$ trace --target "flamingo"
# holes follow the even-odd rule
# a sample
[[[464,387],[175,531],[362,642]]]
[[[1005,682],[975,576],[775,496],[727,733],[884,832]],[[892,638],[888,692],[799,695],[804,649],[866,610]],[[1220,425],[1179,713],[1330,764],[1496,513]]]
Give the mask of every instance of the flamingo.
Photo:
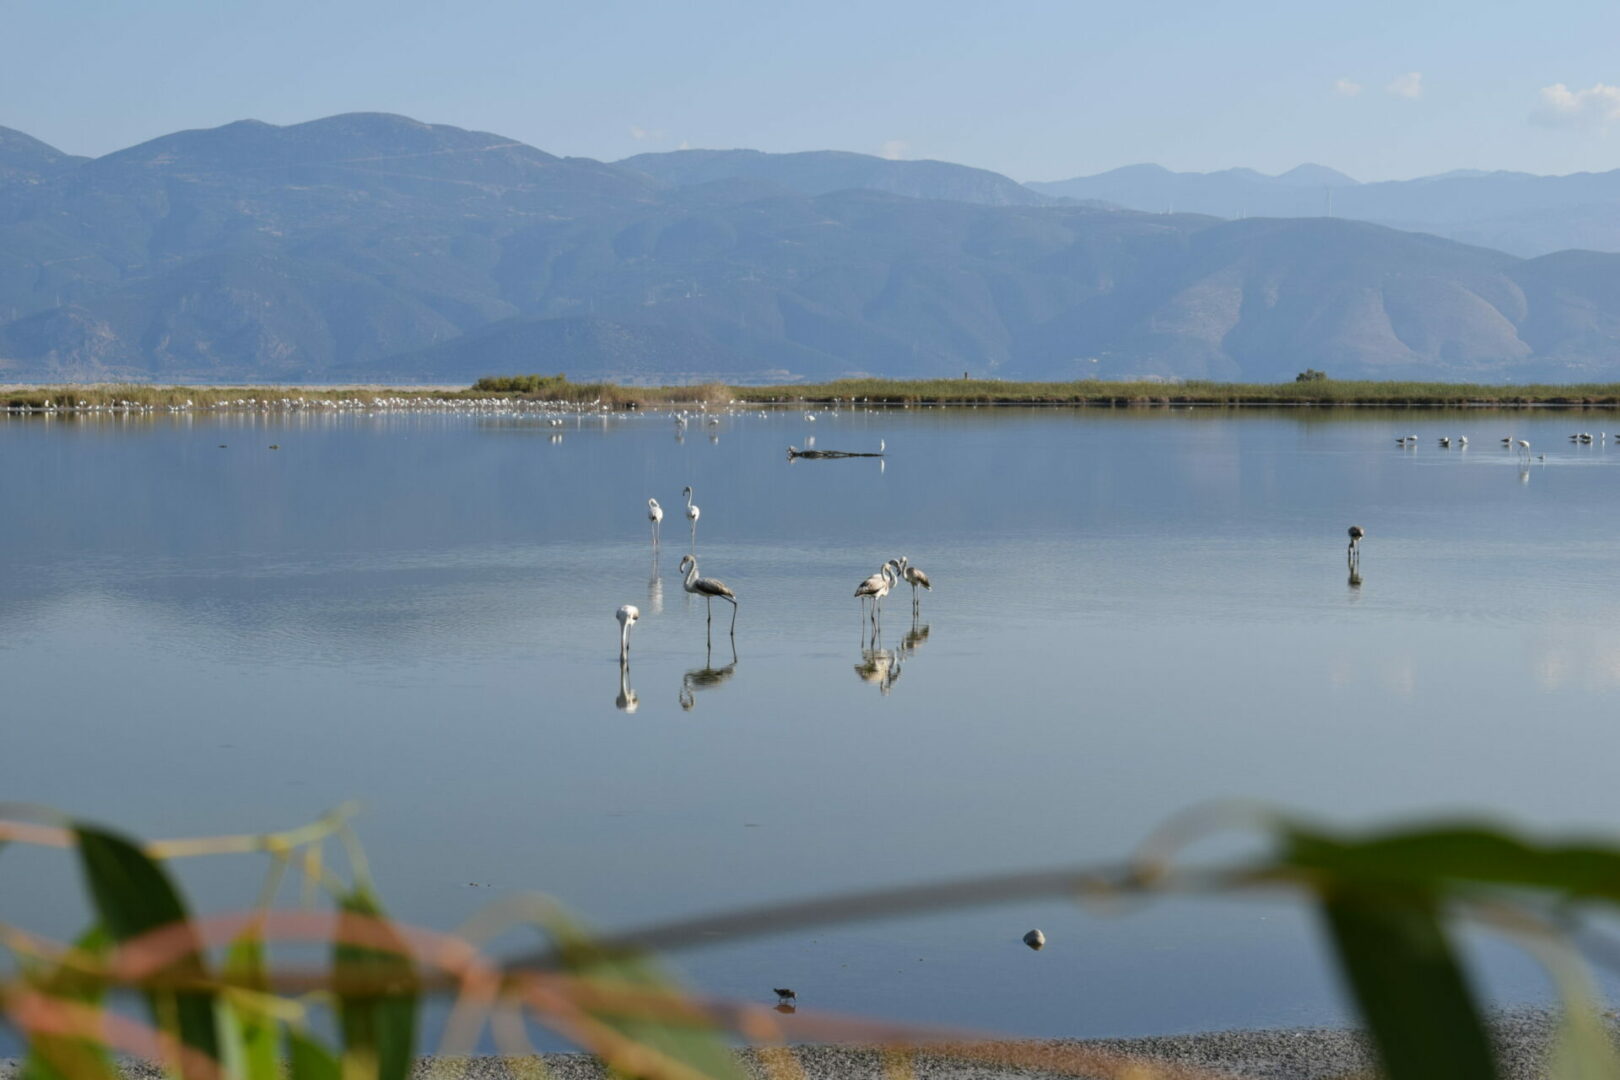
[[[1349,541],[1348,552],[1352,558],[1358,553],[1360,540],[1366,535],[1365,529],[1358,525],[1354,525],[1348,528]]]
[[[649,498],[647,516],[651,523],[653,543],[656,547],[659,543],[661,522],[663,517],[663,510],[655,498]]]
[[[872,620],[875,624],[880,602],[888,593],[899,576],[895,568],[899,565],[897,560],[891,559],[884,564],[877,573],[870,576],[859,584],[853,595],[864,600],[869,596],[873,601]]]
[[[927,575],[920,569],[910,565],[908,556],[901,556],[899,561],[900,573],[904,580],[911,585],[913,596],[913,607],[914,613],[918,606],[917,588],[920,586],[931,592],[931,583]]]
[[[677,571],[684,573],[683,587],[688,594],[704,596],[709,613],[708,618],[712,625],[712,599],[718,597],[731,603],[733,607],[733,616],[731,624],[731,633],[734,638],[737,609],[737,600],[733,591],[722,582],[715,579],[698,577],[698,563],[694,555],[686,554],[681,560]]]
[[[631,629],[640,617],[639,609],[633,605],[626,604],[619,607],[616,613],[616,617],[621,629],[621,639],[620,656],[621,664],[627,662],[629,653],[629,641]]]
[[[695,549],[695,530],[700,514],[700,508],[693,504],[693,490],[689,485],[682,489],[686,504],[685,515],[689,521],[691,530],[691,543]]]

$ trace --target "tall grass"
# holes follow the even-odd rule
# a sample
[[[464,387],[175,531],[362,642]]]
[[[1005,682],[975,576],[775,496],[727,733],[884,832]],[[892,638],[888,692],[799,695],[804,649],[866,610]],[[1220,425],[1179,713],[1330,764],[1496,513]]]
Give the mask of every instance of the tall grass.
[[[744,1080],[726,1037],[760,1044],[758,1062],[770,1080],[803,1080],[774,1011],[761,1006],[711,1000],[685,993],[663,974],[650,951],[844,921],[1043,896],[1071,898],[1293,891],[1313,906],[1385,1072],[1393,1080],[1494,1080],[1499,1070],[1472,979],[1455,946],[1460,927],[1473,924],[1510,936],[1545,963],[1565,1007],[1550,1069],[1558,1077],[1620,1076],[1620,1061],[1594,1004],[1591,977],[1571,941],[1598,942],[1593,958],[1613,965],[1614,946],[1593,936],[1620,908],[1620,847],[1610,843],[1544,844],[1477,822],[1351,834],[1252,810],[1239,820],[1269,839],[1269,852],[1234,864],[1200,865],[1182,850],[1202,833],[1235,824],[1233,815],[1206,813],[1178,821],[1119,865],[1017,874],[810,900],[653,926],[608,939],[592,937],[551,902],[533,898],[484,913],[459,937],[388,920],[341,813],[285,834],[144,843],[100,826],[40,814],[0,819],[0,843],[48,845],[74,850],[96,921],[73,943],[57,942],[0,922],[0,944],[16,961],[0,979],[0,1014],[28,1043],[21,1075],[31,1080],[114,1080],[116,1053],[144,1058],[185,1079],[405,1080],[416,1056],[421,1003],[436,994],[452,1001],[443,1050],[466,1053],[487,1027],[503,1051],[528,1055],[534,1027],[550,1028],[600,1058],[618,1076],[651,1080]],[[1080,1046],[1028,1052],[1014,1043],[969,1043],[947,1032],[811,1014],[795,1022],[800,1038],[882,1045],[898,1076],[917,1055],[1086,1076],[1186,1078],[1208,1074]],[[241,913],[200,917],[190,912],[166,867],[173,859],[251,853],[269,861],[261,906]],[[502,964],[485,955],[477,944],[523,924],[543,935],[543,948]],[[274,906],[289,873],[329,897],[330,910]],[[323,946],[328,961],[310,968],[274,962],[275,948],[288,943]],[[145,1002],[144,1022],[112,1006],[113,995],[133,989]],[[350,873],[340,876],[325,850],[335,838],[350,851]]]

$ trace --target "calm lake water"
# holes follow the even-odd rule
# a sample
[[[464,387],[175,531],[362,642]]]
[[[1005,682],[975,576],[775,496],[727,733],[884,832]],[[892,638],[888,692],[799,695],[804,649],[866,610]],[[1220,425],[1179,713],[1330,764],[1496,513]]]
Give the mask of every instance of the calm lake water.
[[[857,888],[1119,859],[1169,815],[1206,800],[1248,797],[1359,826],[1404,814],[1486,811],[1538,829],[1613,829],[1620,820],[1620,447],[1570,445],[1568,432],[1620,426],[1609,414],[974,410],[736,414],[677,436],[666,413],[567,421],[423,415],[162,418],[151,421],[0,419],[0,676],[7,720],[0,793],[160,837],[287,828],[351,798],[376,880],[395,915],[446,930],[501,897],[545,891],[604,929]],[[1043,902],[826,929],[685,951],[672,959],[693,983],[715,993],[768,1003],[772,986],[796,987],[803,1007],[1037,1035],[1116,1034],[1330,1022],[1342,1013],[1308,913],[1285,903],[1220,899],[1101,911]],[[64,936],[79,928],[72,865],[62,854],[8,850],[0,860],[6,920]],[[889,597],[878,651],[865,648],[855,584],[901,553],[934,579],[914,624],[907,591]],[[722,611],[707,650],[703,603],[684,594],[675,564],[690,545],[679,492],[696,489],[700,567],[740,595],[734,657]],[[188,863],[188,886],[215,911],[249,906],[262,877],[257,859]],[[1534,1000],[1547,992],[1533,968],[1488,947],[1485,970],[1502,1001]],[[639,605],[628,684],[640,705],[624,710],[614,609]],[[812,433],[820,449],[889,450],[886,460],[784,461]],[[1347,577],[1345,528],[1366,526],[1359,585]],[[1547,458],[1526,468],[1497,442],[1511,433]],[[667,512],[656,560],[644,508],[652,495]],[[1036,925],[1050,942],[1038,955],[1018,943]],[[1467,450],[1437,448],[1439,434],[1470,436]]]

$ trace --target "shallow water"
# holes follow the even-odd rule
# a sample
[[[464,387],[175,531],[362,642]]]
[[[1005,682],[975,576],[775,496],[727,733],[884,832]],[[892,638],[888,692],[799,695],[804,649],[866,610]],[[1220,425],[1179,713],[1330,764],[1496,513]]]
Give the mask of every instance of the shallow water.
[[[677,436],[664,413],[546,422],[426,415],[0,421],[0,672],[9,718],[0,792],[159,837],[286,828],[350,798],[381,891],[397,916],[446,930],[497,898],[542,890],[603,927],[620,927],[736,906],[1011,869],[1116,861],[1174,812],[1210,799],[1254,798],[1357,825],[1399,814],[1486,810],[1538,828],[1609,828],[1620,819],[1614,693],[1620,686],[1620,447],[1569,445],[1565,434],[1620,422],[1604,414],[961,409],[730,415]],[[1307,914],[1284,903],[1219,900],[1099,910],[1046,902],[810,931],[685,951],[674,962],[707,991],[769,1002],[771,986],[795,986],[804,1007],[1055,1037],[1332,1022],[1340,1008]],[[5,919],[59,935],[77,929],[69,862],[58,854],[5,852]],[[701,568],[740,596],[734,652],[721,609],[707,649],[704,602],[684,594],[675,564],[690,545],[679,492],[695,487]],[[908,590],[889,596],[876,651],[851,593],[885,558],[904,554],[934,579],[914,622]],[[188,864],[189,886],[214,910],[250,905],[261,878],[250,858]],[[1527,965],[1486,950],[1491,981],[1503,1001],[1533,1000],[1546,991]],[[888,450],[887,458],[787,462],[782,450],[815,435],[819,449]],[[621,686],[615,608],[639,605],[627,683]],[[1346,571],[1345,527],[1367,527],[1358,583]],[[648,495],[667,510],[656,562],[644,512]],[[1497,439],[1511,433],[1547,459],[1525,467]],[[1051,943],[1037,955],[1018,942],[1035,925]],[[1468,449],[1437,449],[1437,434],[1469,434]]]

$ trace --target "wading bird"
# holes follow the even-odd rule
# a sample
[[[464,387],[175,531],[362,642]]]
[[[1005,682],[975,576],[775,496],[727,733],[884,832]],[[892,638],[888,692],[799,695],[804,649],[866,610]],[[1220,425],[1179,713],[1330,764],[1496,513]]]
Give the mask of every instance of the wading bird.
[[[651,525],[653,542],[655,546],[659,544],[661,523],[663,516],[663,510],[655,498],[649,498],[647,515]]]
[[[621,639],[620,658],[622,662],[628,660],[630,630],[640,617],[639,609],[635,606],[626,604],[619,607],[616,613],[616,617],[621,627]]]
[[[796,993],[793,989],[787,988],[773,988],[773,992],[777,994],[780,1004],[785,1004],[796,1003]]]
[[[910,565],[908,556],[901,556],[899,561],[901,577],[911,585],[913,596],[913,608],[915,613],[919,604],[917,592],[919,586],[931,592],[931,583],[927,575],[918,568]]]
[[[1347,551],[1348,556],[1353,559],[1359,555],[1359,543],[1366,534],[1365,530],[1359,525],[1354,525],[1348,528],[1349,543]]]
[[[882,598],[887,595],[895,581],[894,570],[896,560],[891,559],[882,566],[878,572],[870,576],[859,584],[853,595],[862,600],[863,608],[867,598],[871,598],[873,602],[871,617],[875,624],[878,611],[878,606]]]
[[[683,490],[683,494],[686,504],[685,514],[690,524],[692,545],[695,549],[695,530],[700,514],[700,508],[693,504],[693,489],[687,485]]]
[[[733,615],[730,632],[734,636],[737,611],[737,600],[733,591],[722,582],[715,579],[699,577],[697,561],[694,555],[689,554],[682,557],[677,571],[684,573],[683,588],[690,594],[703,596],[706,600],[709,621],[712,625],[712,599],[718,597],[731,603],[733,607]]]

